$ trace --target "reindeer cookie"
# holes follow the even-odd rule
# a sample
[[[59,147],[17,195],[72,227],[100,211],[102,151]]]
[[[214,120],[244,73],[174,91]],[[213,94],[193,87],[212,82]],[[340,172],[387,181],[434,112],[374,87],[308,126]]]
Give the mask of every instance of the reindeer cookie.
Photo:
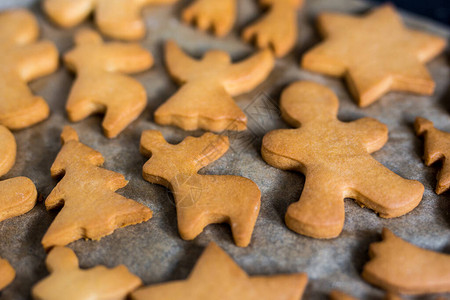
[[[147,96],[144,87],[136,80],[121,73],[135,73],[149,69],[153,63],[152,55],[146,50],[137,44],[114,43],[103,43],[102,39],[96,32],[89,30],[81,30],[76,34],[75,41],[76,45],[75,49],[65,54],[64,59],[65,63],[69,69],[77,73],[77,78],[70,93],[66,107],[69,118],[72,122],[77,122],[95,113],[105,113],[103,128],[106,136],[110,138],[116,137],[119,133],[141,114],[147,103]]]
[[[441,194],[450,188],[450,133],[444,132],[436,129],[431,121],[418,117],[415,122],[415,130],[418,136],[424,136],[425,140],[425,150],[424,156],[425,164],[429,166],[441,159],[443,163],[441,171],[438,173],[437,178],[438,182],[436,188],[436,193]]]
[[[15,277],[15,271],[9,263],[5,260],[0,258],[0,291],[10,284],[13,281]]]
[[[360,107],[364,107],[372,103],[389,91],[405,91],[429,95],[433,93],[435,84],[425,66],[426,63],[443,51],[446,43],[445,39],[422,32],[405,28],[399,16],[391,5],[383,5],[362,18],[358,17],[332,13],[324,13],[320,15],[318,21],[319,30],[326,40],[306,53],[302,59],[302,67],[308,70],[334,76],[345,77],[351,91]]]
[[[37,191],[33,182],[29,179],[25,177],[16,177],[6,180],[0,181],[0,221],[24,214],[29,211],[35,206],[37,198]],[[4,126],[0,125],[0,176],[4,175],[11,169],[15,162],[17,148],[15,139],[12,133]]]
[[[53,73],[57,69],[58,63],[58,53],[56,48],[50,41],[45,41],[37,42],[39,31],[38,23],[33,15],[29,12],[25,10],[13,10],[0,13],[0,125],[4,125],[10,129],[21,129],[30,126],[46,119],[49,114],[49,108],[44,99],[38,96],[34,96],[27,85],[28,82],[40,77]]]
[[[195,0],[190,6],[183,11],[182,18],[186,23],[195,23],[198,28],[203,31],[213,28],[215,35],[220,37],[224,36],[230,32],[236,19],[236,0]]]
[[[214,300],[218,299],[225,300],[272,300],[276,299],[291,300],[300,300],[307,283],[307,275],[303,273],[286,275],[260,276],[250,277],[220,248],[214,243],[210,243],[196,264],[188,279],[167,283],[157,284],[147,287],[142,288],[132,293],[131,298],[135,300],[161,299],[180,300]]]
[[[297,10],[303,5],[303,0],[260,0],[261,5],[265,6],[269,6],[269,10],[266,15],[249,26],[243,31],[242,38],[247,42],[254,40],[259,48],[266,48],[271,47],[277,57],[281,57],[287,54],[294,46],[297,39]]]
[[[162,125],[174,125],[186,130],[202,129],[219,132],[225,130],[235,130],[240,131],[246,129],[247,118],[240,108],[235,104],[232,97],[250,91],[267,78],[274,65],[274,59],[269,50],[263,50],[249,58],[239,63],[232,64],[229,55],[224,52],[215,50],[207,52],[202,60],[198,61],[191,58],[184,53],[172,40],[166,44],[165,53],[165,60],[170,74],[178,83],[182,84],[180,90],[155,111],[155,122]]]
[[[167,143],[161,133],[157,131],[150,130],[143,132],[141,139],[141,154],[152,158],[143,166],[143,176],[145,180],[168,187],[173,191],[177,212],[178,227],[181,237],[186,240],[191,240],[200,234],[207,225],[214,223],[221,223],[226,222],[230,224],[234,239],[238,246],[245,247],[250,243],[252,233],[260,208],[260,191],[255,183],[244,177],[229,175],[198,175],[198,171],[219,158],[228,150],[229,144],[227,137],[207,133],[198,138],[188,137],[177,145]]]
[[[42,239],[42,243],[45,249],[55,246],[63,246],[81,238],[97,240],[112,233],[115,229],[143,222],[151,218],[152,212],[149,208],[114,192],[118,189],[124,187],[128,183],[122,175],[99,167],[103,164],[104,159],[100,153],[79,142],[77,133],[70,127],[66,126],[61,135],[63,146],[51,168],[51,176],[56,177],[63,176],[62,180],[56,186],[45,201],[45,205],[48,210],[63,206],[61,210]]]
[[[43,0],[43,9],[52,21],[62,27],[72,27],[82,22],[95,10],[95,21],[101,32],[106,35],[113,38],[125,40],[137,40],[144,37],[146,31],[144,22],[141,16],[141,11],[145,6],[153,4],[167,4],[175,2],[177,0]]]
[[[281,97],[281,110],[283,118],[297,129],[285,129],[272,131],[264,136],[261,150],[263,159],[269,164],[277,168],[305,173],[306,181],[299,202],[290,205],[285,218],[287,226],[298,233],[316,238],[333,238],[338,236],[342,230],[345,218],[344,198],[353,198],[361,205],[372,209],[384,218],[391,218],[403,215],[415,208],[421,200],[425,188],[419,182],[405,179],[390,171],[371,157],[370,153],[377,151],[385,144],[388,138],[388,130],[386,126],[374,119],[364,118],[348,123],[340,122],[337,118],[338,100],[331,90],[321,85],[310,82],[295,82],[284,90]]]
[[[36,284],[32,290],[33,299],[46,300],[58,300],[62,299],[73,300],[82,300],[86,299],[97,300],[109,299],[113,300],[126,299],[127,295],[142,284],[141,279],[129,272],[126,266],[122,265],[109,269],[103,266],[97,266],[88,270],[80,270],[78,263],[78,258],[71,249],[63,247],[55,247],[49,254],[46,260],[46,264],[49,271],[50,275]]]
[[[446,293],[450,292],[450,255],[443,254],[423,249],[410,244],[396,236],[389,229],[384,228],[382,233],[383,241],[377,243],[371,244],[369,252],[371,259],[364,267],[362,275],[365,280],[388,291],[392,292],[410,294],[442,293]]]

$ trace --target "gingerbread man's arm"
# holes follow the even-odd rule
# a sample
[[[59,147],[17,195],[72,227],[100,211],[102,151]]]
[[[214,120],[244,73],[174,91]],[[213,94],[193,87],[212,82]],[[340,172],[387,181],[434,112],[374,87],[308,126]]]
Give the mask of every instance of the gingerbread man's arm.
[[[17,63],[18,71],[22,79],[26,82],[33,80],[39,77],[53,73],[58,68],[58,51],[53,43],[46,41],[35,43],[18,48],[15,54],[18,60]]]
[[[104,46],[104,51],[102,55],[102,59],[104,60],[104,66],[107,71],[113,71],[125,73],[135,73],[144,71],[150,68],[153,64],[153,58],[150,52],[145,49],[138,44],[112,43]]]
[[[199,66],[201,62],[192,58],[185,53],[174,41],[168,41],[165,46],[165,61],[169,72],[172,77],[179,83],[184,83],[188,81],[198,70]]]
[[[96,0],[44,0],[42,5],[43,9],[51,20],[57,24],[62,27],[72,27],[80,23],[88,17],[88,16],[93,10],[95,6]]]
[[[386,125],[374,119],[370,118],[363,118],[346,124],[349,128],[349,130],[364,146],[367,150],[369,154],[379,150],[384,146],[388,139],[388,129]]]

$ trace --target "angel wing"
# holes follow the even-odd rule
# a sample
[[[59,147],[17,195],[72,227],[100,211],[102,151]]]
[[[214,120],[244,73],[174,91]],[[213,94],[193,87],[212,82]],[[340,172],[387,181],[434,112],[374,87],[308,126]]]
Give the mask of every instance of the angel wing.
[[[253,89],[268,77],[274,66],[274,57],[270,50],[266,49],[261,51],[241,62],[231,65],[228,69],[222,81],[223,86],[228,93],[233,96],[247,92]]]
[[[165,48],[165,60],[168,70],[170,74],[176,81],[180,83],[184,83],[189,80],[192,74],[196,72],[199,67],[201,63],[199,60],[194,59],[189,56],[173,41],[167,41]]]

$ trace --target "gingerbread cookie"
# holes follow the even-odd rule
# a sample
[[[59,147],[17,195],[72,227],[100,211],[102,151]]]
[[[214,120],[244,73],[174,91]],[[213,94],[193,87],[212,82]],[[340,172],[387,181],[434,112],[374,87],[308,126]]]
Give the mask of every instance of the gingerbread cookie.
[[[80,30],[75,37],[76,47],[64,56],[65,63],[69,69],[77,73],[77,78],[70,93],[66,107],[69,118],[72,122],[77,122],[95,113],[105,113],[103,128],[106,136],[110,138],[116,137],[119,133],[141,114],[147,103],[147,96],[144,87],[136,80],[123,74],[140,72],[149,69],[153,63],[152,55],[138,44],[130,44],[114,42],[104,44],[99,34],[90,30]]]
[[[62,299],[75,300],[81,300],[88,299],[95,300],[112,299],[126,299],[127,295],[142,284],[140,278],[129,272],[126,266],[120,265],[112,269],[109,269],[103,266],[97,266],[91,269],[83,270],[79,268],[78,259],[74,252],[71,249],[63,247],[55,247],[49,254],[46,260],[46,264],[49,271],[50,275],[36,284],[32,290],[32,295],[34,299],[45,300],[58,300]]]
[[[143,132],[141,139],[141,153],[151,158],[143,167],[143,178],[152,183],[160,184],[170,188],[173,192],[177,210],[178,229],[182,239],[191,240],[200,234],[207,225],[214,223],[221,223],[226,222],[230,224],[234,239],[238,246],[245,247],[250,243],[252,233],[260,208],[260,191],[255,183],[244,177],[229,175],[200,175],[197,171],[223,156],[229,148],[228,138],[224,136],[219,136],[209,132],[198,138],[188,137],[177,145],[168,144],[159,131],[148,130]]]
[[[371,244],[369,251],[371,259],[364,267],[362,275],[365,280],[388,291],[392,292],[410,294],[443,293],[450,292],[450,255],[443,254],[420,248],[408,243],[396,236],[385,227],[382,232],[383,241]]]
[[[316,238],[335,238],[341,233],[345,220],[344,198],[353,198],[362,206],[370,208],[384,218],[391,218],[403,215],[415,208],[421,200],[424,189],[423,185],[417,181],[407,180],[390,171],[374,159],[370,154],[382,148],[388,138],[388,130],[386,126],[374,119],[366,118],[347,123],[337,120],[338,100],[333,92],[324,86],[310,82],[297,82],[292,84],[283,91],[281,98],[281,115],[290,125],[301,128],[276,130],[265,135],[262,144],[262,157],[267,163],[279,169],[304,172],[306,180],[299,202],[290,205],[285,218],[287,226],[298,233]]]
[[[247,42],[254,40],[259,48],[266,48],[270,47],[274,52],[276,57],[281,57],[287,54],[294,46],[297,39],[297,10],[303,5],[303,0],[260,0],[261,5],[265,6],[269,6],[269,10],[266,15],[249,26],[243,31],[242,38]]]
[[[32,209],[35,205],[37,198],[37,191],[33,182],[29,179],[25,177],[17,177],[1,181],[0,182],[0,221],[24,214]],[[17,148],[15,139],[11,132],[4,126],[0,125],[0,176],[5,174],[11,169],[15,162]]]
[[[0,124],[12,129],[21,129],[30,126],[46,119],[49,114],[49,108],[44,99],[38,96],[34,96],[27,85],[27,83],[35,79],[52,73],[57,69],[58,63],[58,52],[54,44],[48,41],[43,41],[37,42],[39,31],[38,23],[33,15],[29,12],[25,10],[13,10],[0,13]]]
[[[186,130],[202,129],[219,132],[225,130],[235,130],[240,131],[246,129],[247,118],[240,108],[235,104],[232,97],[250,91],[267,78],[274,65],[274,59],[269,50],[264,50],[241,62],[232,64],[229,55],[222,51],[215,50],[207,52],[202,60],[195,60],[185,54],[173,41],[169,41],[165,48],[165,60],[170,74],[178,83],[182,84],[180,90],[155,111],[155,122],[162,125],[174,125]]]
[[[450,159],[450,133],[449,133],[436,129],[431,121],[418,117],[416,119],[414,124],[417,135],[424,136],[425,142],[424,160],[426,165],[429,166],[437,161],[442,160],[442,168],[438,174],[437,177],[438,182],[436,188],[436,193],[441,194],[450,188],[450,162],[447,160]]]
[[[142,20],[141,12],[144,6],[155,4],[167,4],[175,2],[177,0],[43,0],[43,9],[52,21],[62,27],[72,27],[84,21],[91,13],[95,11],[95,21],[101,32],[106,35],[113,38],[125,40],[137,40],[144,37],[146,32],[144,20]]]
[[[100,153],[79,142],[77,133],[70,127],[66,126],[61,135],[63,146],[51,168],[51,175],[55,177],[64,176],[50,194],[45,201],[45,205],[48,210],[63,206],[61,210],[42,239],[43,246],[47,249],[54,246],[63,246],[82,238],[97,240],[112,233],[115,229],[143,222],[151,218],[152,212],[149,208],[114,192],[128,184],[123,175],[98,167],[103,164],[104,159]]]
[[[9,263],[5,260],[0,258],[0,291],[10,284],[13,281],[15,277],[15,271]]]
[[[211,28],[214,28],[214,34],[220,37],[224,36],[230,32],[236,19],[236,0],[195,0],[190,6],[183,11],[182,16],[183,21],[189,24],[194,22],[200,31],[205,31]]]
[[[307,282],[307,275],[303,273],[287,275],[261,276],[250,277],[218,246],[214,243],[210,243],[196,264],[188,279],[167,283],[157,284],[139,289],[131,294],[131,299],[136,300],[161,299],[180,300],[270,300],[276,299],[291,300],[300,300]]]
[[[332,13],[322,13],[319,17],[318,22],[319,30],[326,40],[306,53],[302,59],[302,67],[308,70],[334,76],[345,77],[352,93],[360,106],[364,107],[372,103],[389,91],[405,91],[429,95],[433,93],[435,84],[424,64],[442,52],[446,44],[445,39],[422,32],[405,28],[392,5],[383,5],[363,17],[358,17]]]
[[[337,290],[334,290],[330,293],[329,298],[331,300],[357,300],[357,299],[349,295]],[[387,293],[383,299],[386,300],[401,300],[401,299],[398,295],[391,293]]]

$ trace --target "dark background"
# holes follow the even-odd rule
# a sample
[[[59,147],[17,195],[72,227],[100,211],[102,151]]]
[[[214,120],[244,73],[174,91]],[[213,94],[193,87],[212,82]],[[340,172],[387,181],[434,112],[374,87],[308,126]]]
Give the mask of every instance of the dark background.
[[[450,25],[450,0],[393,0],[389,1],[381,0],[372,0],[375,2],[381,3],[388,2],[392,3],[398,7],[405,9],[410,11],[433,19],[442,23],[446,25]]]

